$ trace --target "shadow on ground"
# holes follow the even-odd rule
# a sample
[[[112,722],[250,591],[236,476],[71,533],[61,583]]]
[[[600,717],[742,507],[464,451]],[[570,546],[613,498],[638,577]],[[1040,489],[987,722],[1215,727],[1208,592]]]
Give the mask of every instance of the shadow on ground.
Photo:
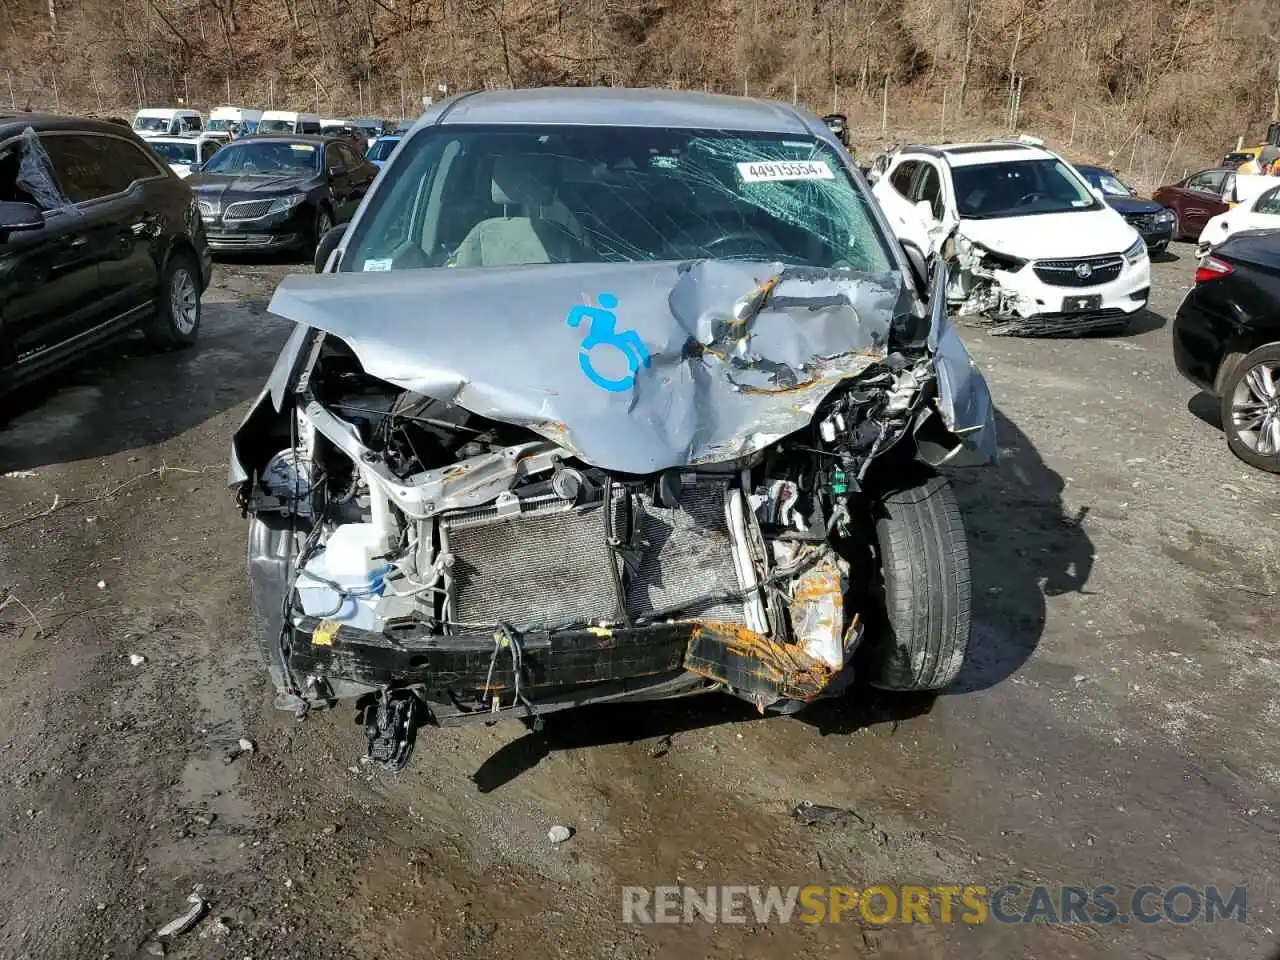
[[[973,624],[967,660],[958,679],[943,695],[965,694],[990,687],[1013,675],[1033,653],[1045,628],[1045,596],[1083,591],[1093,568],[1094,547],[1082,524],[1086,512],[1068,515],[1062,502],[1064,479],[1046,464],[1028,437],[1011,420],[996,412],[1002,456],[997,465],[951,472],[968,534],[973,588]],[[546,717],[546,726],[504,746],[483,763],[473,778],[480,792],[492,791],[525,772],[553,751],[668,737],[682,732],[726,723],[777,722],[743,702],[721,694],[679,700],[592,707]],[[880,692],[857,683],[847,695],[817,702],[794,717],[825,734],[846,734],[877,724],[894,724],[929,713],[937,695]]]
[[[1045,627],[1045,597],[1084,591],[1094,564],[1094,546],[1083,524],[1088,509],[1068,513],[1063,501],[1064,480],[1045,462],[1030,439],[1011,420],[996,411],[1001,457],[996,465],[975,470],[953,471],[951,475],[968,533],[973,591],[973,627],[966,661],[958,680],[946,693],[969,693],[992,686],[1014,674],[1036,649]]]
[[[137,334],[117,340],[48,378],[5,399],[7,420],[0,427],[0,470],[8,471],[105,456],[166,441],[257,395],[289,330],[287,323],[266,321],[265,300],[234,303],[205,303],[199,339],[193,347],[170,352],[152,352]]]
[[[1200,391],[1188,401],[1187,408],[1190,413],[1205,423],[1218,430],[1223,430],[1223,424],[1220,400],[1207,392]]]
[[[480,793],[488,793],[505,785],[537,765],[552,752],[650,740],[655,740],[654,753],[658,757],[666,750],[672,737],[690,731],[727,724],[782,721],[775,713],[760,714],[752,705],[725,694],[710,694],[673,700],[637,704],[599,705],[547,716],[542,731],[529,730],[520,738],[504,745],[481,764],[472,779]],[[814,727],[822,734],[851,734],[858,729],[884,723],[894,724],[929,713],[935,698],[933,694],[889,694],[859,686],[845,696],[819,702],[793,715],[794,719]]]
[[[1114,339],[1140,336],[1149,333],[1162,329],[1169,322],[1165,316],[1148,308],[1139,311],[1132,315],[1124,324],[1122,328],[1106,329],[1087,332],[1081,336],[1086,339]]]

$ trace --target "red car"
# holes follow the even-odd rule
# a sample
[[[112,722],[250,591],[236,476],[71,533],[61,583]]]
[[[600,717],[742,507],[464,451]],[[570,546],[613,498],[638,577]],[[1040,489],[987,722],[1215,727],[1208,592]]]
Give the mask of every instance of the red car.
[[[1153,193],[1153,200],[1175,213],[1173,240],[1196,240],[1209,219],[1227,210],[1230,205],[1222,198],[1229,193],[1235,171],[1228,168],[1216,168],[1199,172],[1178,183],[1160,187]]]

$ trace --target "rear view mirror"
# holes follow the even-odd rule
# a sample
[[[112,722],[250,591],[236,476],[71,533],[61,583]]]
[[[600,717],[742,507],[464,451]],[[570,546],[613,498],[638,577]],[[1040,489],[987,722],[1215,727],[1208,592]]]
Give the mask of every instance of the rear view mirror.
[[[0,240],[5,239],[9,233],[42,229],[45,223],[44,213],[34,204],[18,202],[0,202]]]
[[[929,276],[930,272],[927,259],[924,253],[917,244],[909,240],[901,240],[901,245],[905,254],[918,290],[922,296],[927,295],[929,284]]]

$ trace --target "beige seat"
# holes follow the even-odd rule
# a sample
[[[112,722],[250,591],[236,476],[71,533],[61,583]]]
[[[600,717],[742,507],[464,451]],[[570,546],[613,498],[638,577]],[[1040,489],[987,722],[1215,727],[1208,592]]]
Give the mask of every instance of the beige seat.
[[[491,189],[493,202],[504,207],[504,216],[485,219],[474,226],[463,240],[454,257],[458,267],[522,265],[580,261],[585,251],[571,229],[560,220],[566,211],[561,211],[552,184],[554,171],[553,158],[525,155],[495,158]]]

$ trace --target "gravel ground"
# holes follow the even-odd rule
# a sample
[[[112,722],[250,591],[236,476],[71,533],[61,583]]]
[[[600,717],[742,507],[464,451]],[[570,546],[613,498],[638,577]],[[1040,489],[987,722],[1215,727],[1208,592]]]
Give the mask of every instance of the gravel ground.
[[[127,342],[74,371],[61,386],[23,397],[0,439],[0,683],[0,938],[4,957],[153,956],[152,937],[198,887],[211,909],[194,929],[163,944],[171,957],[676,957],[1257,957],[1275,944],[1280,817],[1280,647],[1274,629],[1280,578],[1280,485],[1230,456],[1210,410],[1171,367],[1168,324],[1194,270],[1190,247],[1181,246],[1155,267],[1153,308],[1127,336],[1060,341],[1018,340],[965,332],[1001,410],[1000,466],[955,475],[974,554],[976,621],[971,658],[958,684],[937,699],[860,695],[788,718],[759,719],[737,702],[718,699],[600,709],[556,717],[539,736],[517,722],[425,733],[409,769],[395,776],[369,774],[357,763],[363,745],[349,710],[297,720],[273,711],[248,631],[244,525],[224,484],[226,444],[288,330],[263,309],[278,278],[306,266],[219,264],[196,350],[156,357]],[[622,925],[619,888],[627,884],[981,884],[1174,885],[1249,886],[1246,922],[1144,925],[869,924],[851,914],[840,924]],[[788,812],[800,800],[855,810],[843,825],[801,826]],[[553,823],[576,831],[563,845],[545,839]],[[242,736],[256,749],[234,755]]]

